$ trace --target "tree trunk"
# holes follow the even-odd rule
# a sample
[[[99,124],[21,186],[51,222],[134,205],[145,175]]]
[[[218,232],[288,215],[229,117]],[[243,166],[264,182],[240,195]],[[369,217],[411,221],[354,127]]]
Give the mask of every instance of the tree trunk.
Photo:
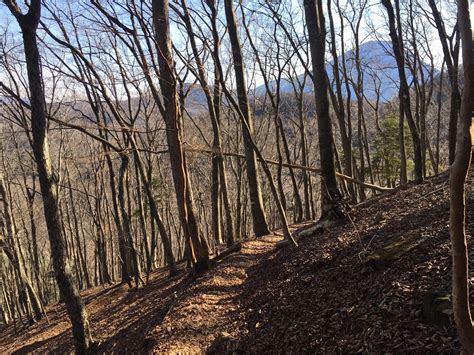
[[[345,106],[343,98],[342,85],[340,76],[339,61],[339,57],[337,53],[336,33],[335,30],[331,6],[331,0],[327,0],[329,24],[331,35],[330,49],[333,61],[333,73],[335,84],[335,93],[329,86],[329,91],[335,114],[337,118],[340,134],[343,153],[343,169],[345,175],[349,176],[353,176],[352,157],[352,146],[350,133],[346,127],[346,117]],[[350,196],[353,203],[357,203],[357,196],[354,188],[354,184],[348,182],[347,187]],[[344,52],[344,42],[343,29],[341,29],[341,51]],[[343,70],[343,74],[347,74],[347,70]],[[348,82],[349,78],[344,78],[345,82]],[[346,95],[350,95],[350,91],[348,90]],[[350,121],[350,111],[348,117]],[[348,112],[350,109],[348,106]],[[340,19],[342,22],[342,17]]]
[[[342,197],[337,185],[335,170],[332,126],[329,111],[329,105],[327,75],[325,67],[325,43],[326,33],[322,2],[321,0],[304,0],[304,8],[310,46],[313,70],[313,79],[316,109],[318,124],[318,131],[320,154],[321,176],[321,196],[322,210],[321,219],[341,218],[343,214],[341,203]]]
[[[403,103],[404,116],[406,117],[411,134],[413,143],[414,153],[415,177],[415,182],[420,184],[423,180],[423,166],[421,146],[420,136],[414,119],[412,114],[410,96],[410,90],[406,76],[405,69],[405,56],[402,42],[401,31],[401,22],[399,16],[399,0],[395,0],[397,11],[396,17],[391,1],[392,0],[381,0],[386,9],[389,21],[389,32],[392,43],[393,50],[397,64],[398,72],[400,80],[401,104]]]
[[[19,257],[16,251],[16,249],[20,249],[19,245],[15,248],[15,244],[14,240],[16,236],[16,229],[13,224],[11,210],[8,196],[5,187],[3,176],[0,175],[0,198],[3,204],[3,218],[0,218],[0,224],[6,231],[6,240],[0,237],[0,246],[16,270],[18,277],[18,282],[21,289],[25,291],[24,295],[28,303],[30,303],[34,313],[33,317],[37,320],[41,319],[45,313],[43,307],[39,298],[33,287],[32,283],[27,275],[24,262]]]
[[[187,169],[185,155],[182,145],[182,119],[179,108],[179,101],[177,95],[177,87],[172,54],[169,24],[169,7],[168,0],[152,0],[152,6],[154,27],[160,73],[160,84],[164,105],[164,118],[166,126],[166,133],[171,166],[181,223],[189,249],[192,262],[196,271],[202,271],[209,268],[209,248],[207,242],[200,232],[196,221],[189,176]]]
[[[455,154],[457,125],[461,98],[459,90],[458,75],[459,40],[459,31],[457,31],[454,46],[450,45],[444,22],[438,9],[435,0],[428,0],[429,6],[431,7],[433,16],[441,43],[445,62],[448,70],[448,74],[451,87],[451,99],[448,134],[448,141],[449,155],[448,159],[449,165],[453,163]],[[442,80],[440,80],[440,85],[442,85]]]
[[[402,90],[399,90],[399,143],[400,165],[400,185],[406,185],[408,181],[407,166],[407,162],[405,142],[405,137],[404,114],[404,102],[402,97],[403,95]]]
[[[464,86],[461,103],[460,120],[459,124],[454,162],[451,167],[450,176],[450,231],[452,247],[452,279],[453,309],[455,321],[462,347],[462,354],[474,354],[474,331],[470,307],[469,298],[468,251],[465,229],[465,184],[471,160],[471,146],[472,148],[470,129],[472,121],[472,114],[473,108],[472,99],[474,95],[474,57],[470,16],[470,0],[458,0],[458,24],[462,40],[464,75]]]
[[[60,292],[66,304],[67,311],[72,324],[75,347],[77,353],[85,353],[90,349],[92,342],[86,311],[79,293],[72,279],[67,263],[67,259],[60,219],[58,201],[55,191],[55,185],[49,153],[49,146],[47,138],[48,123],[45,114],[45,98],[42,85],[42,78],[40,62],[40,56],[37,44],[36,33],[40,18],[41,8],[41,0],[32,0],[27,14],[23,15],[14,0],[5,0],[6,4],[19,23],[22,33],[30,93],[31,113],[31,126],[33,138],[33,151],[36,162],[40,185],[43,198],[44,212],[49,238],[54,271]]]
[[[198,79],[206,97],[213,133],[213,146],[212,165],[211,188],[212,222],[214,240],[219,245],[222,241],[221,215],[222,209],[219,196],[221,192],[227,222],[226,237],[227,244],[233,244],[234,240],[233,231],[233,219],[231,214],[227,183],[227,179],[222,151],[220,120],[220,106],[221,96],[219,78],[220,72],[216,67],[214,71],[215,78],[214,93],[212,96],[204,66],[197,47],[191,19],[186,1],[182,0],[183,14],[182,16],[188,33],[193,54],[197,67]],[[217,15],[217,9],[209,3],[211,22],[214,29],[216,25]],[[220,41],[218,37],[213,39],[213,55],[218,56]],[[214,30],[212,35],[216,34]]]
[[[239,106],[245,120],[242,124],[242,128],[245,151],[247,168],[247,175],[253,225],[253,229],[256,237],[260,237],[270,233],[265,215],[261,190],[260,180],[255,153],[251,141],[251,134],[253,134],[254,126],[248,99],[241,45],[237,28],[237,23],[233,6],[232,0],[225,0],[225,11],[227,24],[232,50],[234,68]],[[243,126],[248,125],[248,130]]]

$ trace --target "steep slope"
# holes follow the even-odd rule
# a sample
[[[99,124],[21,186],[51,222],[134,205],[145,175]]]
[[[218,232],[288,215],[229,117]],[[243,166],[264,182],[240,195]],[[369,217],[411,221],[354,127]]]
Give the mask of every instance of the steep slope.
[[[128,292],[124,286],[89,290],[85,295],[93,332],[100,343],[97,352],[212,353],[327,353],[394,353],[456,352],[459,348],[449,309],[449,301],[444,297],[450,289],[450,254],[448,224],[448,177],[446,173],[418,185],[391,191],[375,197],[353,209],[347,222],[326,232],[302,238],[299,249],[275,248],[280,236],[272,236],[242,243],[242,250],[218,261],[213,269],[204,275],[193,277],[184,273],[173,279],[166,278],[166,270],[157,270],[150,284],[135,292]],[[16,335],[12,325],[0,332],[0,353],[59,352],[73,350],[63,305],[49,307],[49,318],[28,328],[18,329]],[[468,206],[469,233],[473,230],[472,220],[474,203],[471,186],[469,183]]]
[[[240,341],[239,347],[250,353],[283,352],[300,353],[317,350],[326,353],[348,352],[383,353],[387,352],[406,353],[440,352],[451,353],[459,348],[450,316],[449,302],[444,302],[444,296],[449,294],[451,265],[448,220],[449,210],[447,173],[431,179],[420,186],[414,186],[404,190],[399,189],[379,196],[354,209],[351,214],[352,221],[327,233],[311,237],[296,251],[282,250],[255,270],[256,275],[250,278],[243,298],[246,309],[253,310],[244,315],[249,334]],[[468,220],[470,235],[473,230],[472,220],[474,205],[471,186],[468,201],[469,216]],[[382,251],[393,251],[385,254],[385,260],[376,260],[373,255],[382,255]]]

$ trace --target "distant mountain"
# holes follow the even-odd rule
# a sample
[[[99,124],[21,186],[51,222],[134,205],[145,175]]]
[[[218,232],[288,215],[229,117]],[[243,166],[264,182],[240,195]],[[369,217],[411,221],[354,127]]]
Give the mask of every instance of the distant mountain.
[[[5,96],[0,95],[0,106],[8,104],[8,103],[12,102],[13,99],[11,97]]]
[[[369,41],[360,45],[360,59],[363,75],[364,94],[370,100],[375,100],[378,87],[380,91],[380,98],[381,102],[388,102],[398,94],[399,82],[399,77],[395,58],[393,54],[391,43],[386,41]],[[347,71],[352,79],[356,82],[357,74],[354,50],[350,50],[345,53],[345,62]],[[282,79],[280,86],[282,93],[293,93],[293,88],[292,83],[287,79]],[[334,87],[333,65],[334,61],[331,61],[327,67],[328,77]],[[309,93],[313,92],[313,82],[308,78],[305,85],[305,92]],[[260,85],[256,90],[257,95],[263,96],[265,93],[265,85]],[[413,79],[411,74],[408,70],[406,72],[409,84]],[[349,83],[352,99],[356,99],[355,94],[349,81]],[[424,73],[428,74],[429,64],[423,65],[426,69]],[[271,81],[270,86],[274,90],[277,84]],[[342,55],[338,57],[340,67],[342,64]],[[345,82],[343,82],[343,94],[346,95]],[[303,74],[300,74],[299,79],[303,79]]]

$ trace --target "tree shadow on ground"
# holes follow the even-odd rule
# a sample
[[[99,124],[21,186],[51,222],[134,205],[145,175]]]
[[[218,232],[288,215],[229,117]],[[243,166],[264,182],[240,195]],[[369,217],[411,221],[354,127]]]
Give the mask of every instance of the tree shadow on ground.
[[[426,324],[421,313],[422,299],[428,290],[448,284],[450,279],[449,231],[448,227],[449,205],[445,198],[420,202],[417,198],[411,201],[412,209],[406,212],[403,200],[394,210],[387,223],[378,225],[373,210],[360,217],[362,227],[357,231],[349,224],[318,235],[307,237],[297,249],[286,248],[277,251],[247,271],[248,278],[233,303],[242,303],[242,314],[241,323],[246,325],[247,333],[243,332],[238,339],[230,337],[225,341],[219,336],[211,346],[209,353],[267,353],[360,352],[377,353],[395,349],[399,352],[455,351],[458,345],[453,326],[442,328]],[[397,238],[415,230],[424,240],[383,269],[364,272],[360,256],[362,245],[374,250],[383,246]],[[468,208],[473,207],[474,201],[468,198]],[[372,205],[375,210],[381,209],[380,203]],[[472,220],[472,211],[467,220]],[[471,222],[468,231],[474,227]],[[422,209],[417,203],[423,204]]]
[[[58,334],[58,335],[45,339],[26,345],[12,352],[11,351],[11,355],[18,355],[34,353],[38,353],[38,350],[43,346],[49,342],[54,341],[54,339],[62,336],[62,333]]]

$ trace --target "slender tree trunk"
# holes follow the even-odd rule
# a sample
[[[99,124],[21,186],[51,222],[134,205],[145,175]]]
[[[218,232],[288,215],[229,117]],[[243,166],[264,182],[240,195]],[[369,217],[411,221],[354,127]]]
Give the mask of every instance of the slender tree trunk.
[[[158,207],[154,198],[150,179],[148,178],[140,155],[133,140],[132,141],[134,148],[135,146],[134,152],[136,164],[141,177],[149,205],[152,218],[157,224],[164,250],[166,262],[170,269],[170,275],[176,275],[178,272],[170,238],[167,232],[158,209]],[[152,238],[150,254],[151,259],[147,268],[151,268],[153,261],[153,255],[156,245],[156,241]],[[150,273],[150,269],[146,271]]]
[[[181,223],[189,249],[192,262],[196,271],[202,271],[209,268],[209,248],[207,242],[200,232],[196,221],[189,176],[186,165],[186,161],[182,143],[182,121],[177,94],[177,87],[171,45],[171,39],[169,25],[169,7],[168,0],[152,0],[152,6],[154,27],[160,73],[160,83],[164,105],[164,116],[170,161]]]
[[[20,250],[20,246],[15,242],[16,234],[16,229],[13,223],[9,198],[6,191],[3,176],[0,175],[0,198],[3,204],[3,211],[0,225],[1,224],[5,229],[6,240],[0,237],[0,247],[4,252],[14,267],[18,276],[18,283],[24,295],[26,307],[30,303],[33,310],[33,317],[37,320],[41,319],[45,313],[40,300],[26,272],[25,264],[19,256],[16,250]],[[15,248],[15,244],[17,244],[17,248]]]
[[[304,0],[304,9],[310,45],[313,70],[313,79],[315,99],[318,122],[318,131],[320,154],[321,176],[321,196],[322,210],[321,219],[341,218],[343,214],[341,207],[342,198],[337,184],[335,170],[332,126],[329,111],[329,105],[327,75],[325,65],[325,43],[326,33],[322,2],[321,0]]]
[[[456,31],[455,38],[455,42],[454,46],[450,45],[444,22],[438,9],[435,0],[428,0],[429,6],[431,7],[433,16],[443,50],[444,60],[446,64],[451,87],[450,110],[448,132],[448,146],[449,152],[448,163],[452,164],[454,160],[456,144],[456,136],[461,97],[459,90],[458,75],[459,40],[459,31]],[[439,83],[443,83],[441,79]]]
[[[28,210],[30,221],[30,225],[32,240],[33,255],[34,265],[35,279],[39,295],[43,302],[45,301],[43,297],[44,297],[42,288],[42,284],[40,280],[40,266],[38,254],[38,248],[37,235],[35,218],[34,214],[33,201],[28,203]]]
[[[68,186],[72,218],[74,225],[74,230],[71,230],[72,235],[73,234],[76,241],[77,248],[77,252],[80,260],[78,260],[82,270],[82,274],[84,275],[85,285],[86,288],[91,288],[92,286],[88,270],[86,256],[83,252],[81,247],[79,223],[76,210],[76,205],[75,205],[72,191],[72,187],[71,183],[68,169],[66,167],[67,174],[66,179],[67,177],[68,183],[67,181]]]
[[[53,177],[47,137],[48,124],[45,114],[45,97],[43,92],[39,50],[37,45],[36,32],[41,17],[41,0],[32,0],[27,15],[21,14],[19,8],[14,0],[4,0],[6,4],[19,23],[22,33],[30,93],[31,113],[31,124],[33,139],[33,152],[36,161],[43,201],[45,218],[47,227],[55,275],[61,294],[65,301],[68,314],[72,324],[75,347],[77,353],[86,353],[90,349],[92,342],[86,310],[79,293],[73,281],[67,265],[67,258],[64,243],[64,236],[62,231],[57,197],[55,193],[55,181]]]
[[[242,128],[245,151],[247,168],[247,175],[254,234],[259,237],[270,233],[267,223],[263,203],[259,173],[255,153],[251,141],[254,128],[253,119],[251,114],[249,105],[242,52],[232,0],[225,0],[225,11],[227,24],[232,50],[234,68],[239,106],[245,120],[242,124],[247,125],[249,129]]]
[[[234,240],[233,231],[233,219],[231,214],[227,183],[227,179],[222,151],[220,120],[220,110],[221,96],[219,79],[220,73],[216,67],[214,71],[215,78],[214,91],[214,96],[211,92],[206,74],[197,46],[193,29],[192,23],[186,1],[182,0],[183,14],[182,16],[187,29],[193,54],[197,67],[198,79],[206,97],[213,133],[213,146],[212,165],[211,188],[212,222],[214,239],[218,245],[222,242],[221,214],[222,206],[220,202],[220,193],[222,193],[222,197],[226,218],[227,227],[226,230],[226,239],[228,245],[233,244]],[[214,36],[215,32],[213,30],[213,55],[218,57],[220,40]],[[214,6],[210,6],[211,25],[216,27],[217,14],[217,10]]]
[[[136,287],[139,287],[141,276],[140,266],[138,260],[138,256],[133,242],[130,216],[127,210],[126,199],[126,185],[128,181],[129,157],[124,153],[121,157],[121,163],[119,171],[118,188],[118,199],[121,216],[122,226],[122,240],[125,258],[122,262],[122,282],[127,283],[131,286],[131,278],[134,276]]]
[[[399,90],[399,137],[400,171],[400,185],[406,185],[408,181],[407,164],[405,141],[404,107],[404,102],[402,98],[403,94],[401,90]]]
[[[401,102],[403,101],[404,116],[406,117],[411,134],[413,143],[414,153],[415,177],[415,182],[420,183],[423,181],[423,166],[421,144],[420,136],[414,119],[412,113],[410,95],[410,90],[406,76],[405,69],[405,57],[401,34],[402,32],[399,11],[399,0],[395,0],[395,5],[397,10],[395,15],[394,9],[390,0],[382,0],[382,4],[385,6],[389,20],[389,27],[393,50],[397,64],[398,72],[400,80]]]
[[[440,166],[440,146],[441,124],[441,112],[443,104],[442,96],[443,92],[444,67],[444,63],[443,63],[440,76],[440,83],[438,95],[437,115],[436,122],[436,130],[435,153],[435,158],[434,156],[435,164],[435,172],[436,176],[439,172]]]
[[[461,33],[464,71],[464,87],[462,96],[460,117],[455,154],[455,158],[450,171],[450,231],[452,247],[452,277],[453,309],[455,321],[462,347],[462,354],[474,354],[474,330],[469,299],[469,292],[468,253],[465,226],[466,207],[465,202],[465,184],[471,161],[471,135],[470,131],[472,120],[474,89],[474,49],[470,19],[470,0],[458,0],[458,25]]]

